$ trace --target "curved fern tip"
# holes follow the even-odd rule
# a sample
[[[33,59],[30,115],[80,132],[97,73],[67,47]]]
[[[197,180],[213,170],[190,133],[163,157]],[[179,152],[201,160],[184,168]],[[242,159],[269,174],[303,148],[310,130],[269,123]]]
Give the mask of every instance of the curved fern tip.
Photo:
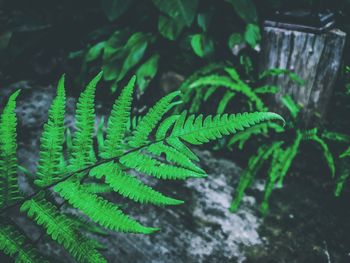
[[[21,91],[21,89],[16,90],[11,96],[12,97],[14,98],[12,99],[16,99],[20,93]]]
[[[283,122],[283,127],[285,126],[286,122],[284,118],[280,115],[276,113],[272,112],[267,112],[270,116],[271,117],[275,119],[279,120]]]
[[[128,84],[130,84],[134,85],[136,81],[136,75],[133,75],[130,80]]]

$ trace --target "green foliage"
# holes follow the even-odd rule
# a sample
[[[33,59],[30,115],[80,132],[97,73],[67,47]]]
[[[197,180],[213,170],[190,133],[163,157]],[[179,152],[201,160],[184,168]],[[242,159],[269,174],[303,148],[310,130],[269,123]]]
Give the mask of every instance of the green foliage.
[[[244,194],[244,192],[251,183],[253,178],[257,174],[264,163],[270,161],[269,168],[267,172],[267,179],[264,192],[264,196],[260,211],[264,214],[268,213],[269,205],[269,200],[275,187],[282,187],[284,179],[289,171],[292,164],[298,153],[300,153],[300,147],[304,141],[311,141],[320,147],[324,158],[329,168],[330,173],[333,178],[335,175],[335,162],[332,154],[329,149],[328,145],[318,134],[318,129],[303,130],[296,128],[295,131],[295,135],[292,142],[288,144],[288,140],[279,138],[271,143],[262,145],[256,154],[251,157],[248,163],[248,166],[240,180],[235,196],[230,209],[233,212],[237,211]],[[241,133],[243,135],[238,134],[237,138],[233,138],[231,145],[237,142],[241,145],[254,134],[254,130],[250,133],[249,129]],[[251,129],[259,129],[262,124],[252,128]],[[259,132],[258,134],[263,134],[263,132]],[[283,127],[278,127],[279,129]]]
[[[166,1],[152,0],[144,1],[140,4],[132,0],[122,2],[118,0],[101,0],[102,9],[110,21],[115,21],[113,24],[92,32],[87,49],[76,52],[83,59],[82,78],[86,75],[88,67],[102,63],[104,74],[104,80],[111,81],[111,88],[114,93],[119,84],[124,82],[129,72],[133,69],[137,70],[138,86],[142,94],[158,72],[158,60],[162,61],[163,57],[169,58],[168,64],[178,63],[180,57],[182,63],[197,65],[196,60],[203,59],[211,61],[222,59],[221,52],[232,56],[232,49],[236,45],[244,42],[246,49],[254,49],[261,39],[260,29],[258,25],[257,11],[253,1],[223,0],[214,3],[195,0],[170,0]],[[220,34],[216,33],[215,24],[220,22]],[[126,17],[133,17],[133,23],[125,23]],[[252,61],[242,55],[242,61]],[[191,48],[194,53],[188,52]],[[240,36],[238,42],[236,36]]]
[[[58,83],[57,94],[50,108],[48,118],[48,122],[44,125],[44,129],[40,141],[40,156],[38,164],[37,178],[35,182],[39,187],[43,187],[49,185],[57,180],[61,179],[62,172],[61,161],[62,151],[62,147],[64,140],[64,126],[65,104],[64,75],[62,76]]]
[[[159,228],[144,226],[124,213],[119,206],[107,200],[101,193],[114,192],[134,201],[156,205],[180,205],[183,201],[166,196],[147,185],[139,178],[129,174],[129,170],[136,170],[145,175],[153,176],[159,179],[186,179],[190,177],[199,178],[206,176],[205,171],[198,166],[198,157],[188,148],[187,144],[200,145],[263,123],[275,120],[284,121],[281,116],[270,112],[260,112],[237,114],[218,114],[214,116],[190,115],[185,111],[179,114],[167,115],[170,109],[182,102],[176,99],[181,93],[174,92],[161,99],[142,117],[137,116],[132,120],[130,114],[136,77],[132,77],[115,102],[107,123],[107,128],[104,132],[104,119],[99,122],[96,138],[99,147],[94,147],[95,117],[94,97],[97,85],[102,76],[101,72],[89,83],[78,99],[75,116],[76,131],[72,134],[64,126],[65,103],[64,76],[58,83],[57,92],[49,111],[48,121],[45,125],[41,140],[38,170],[34,176],[36,188],[34,193],[25,197],[19,195],[17,179],[16,138],[16,129],[15,100],[19,93],[18,91],[11,96],[1,116],[1,191],[1,216],[5,215],[7,209],[20,205],[20,210],[45,230],[46,234],[62,246],[79,262],[106,262],[99,250],[104,247],[95,240],[81,233],[82,226],[94,233],[105,233],[103,229],[122,232],[150,234]],[[32,241],[25,241],[25,236],[14,230],[13,223],[0,227],[0,248],[7,254],[17,258],[17,262],[43,262],[31,246]],[[77,209],[89,219],[89,223],[82,223],[81,219],[59,211],[63,204]],[[56,198],[51,198],[52,191],[66,201],[59,204]],[[28,171],[22,166],[21,171]]]
[[[44,260],[40,257],[35,249],[29,242],[23,234],[16,228],[12,222],[5,223],[5,219],[1,217],[0,232],[0,250],[6,254],[14,258],[16,263],[36,263],[49,262]]]
[[[263,93],[275,93],[275,89],[269,88],[271,89],[260,87],[255,89],[251,87],[242,80],[236,70],[229,66],[217,64],[212,64],[205,67],[196,72],[192,75],[181,85],[180,89],[182,92],[182,100],[186,103],[191,103],[190,113],[198,112],[202,103],[207,101],[216,93],[221,90],[226,90],[226,92],[218,103],[217,112],[221,114],[237,95],[241,95],[245,98],[244,102],[249,105],[254,104],[253,108],[259,111],[266,111],[266,106],[258,94]]]
[[[63,245],[76,260],[80,262],[94,262],[98,263],[103,262],[107,262],[97,250],[94,245],[93,241],[79,234],[76,223],[72,220],[63,214],[51,203],[44,199],[44,195],[41,191],[37,196],[23,203],[20,209],[22,212],[27,213],[29,217],[33,219],[37,224],[42,226],[46,231],[47,234],[51,236],[52,239]]]
[[[16,131],[17,121],[15,113],[16,103],[16,99],[19,94],[19,91],[17,91],[9,98],[8,102],[3,111],[0,121],[0,208],[10,204],[21,198],[17,180],[17,169],[18,169],[16,152],[17,148],[16,139],[17,132]]]

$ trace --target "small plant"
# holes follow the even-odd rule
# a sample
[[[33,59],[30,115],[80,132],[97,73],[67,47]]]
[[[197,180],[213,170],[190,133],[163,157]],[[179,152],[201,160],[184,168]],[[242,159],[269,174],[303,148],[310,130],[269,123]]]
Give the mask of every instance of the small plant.
[[[300,107],[294,103],[294,102],[289,95],[282,97],[282,101],[289,110],[293,121],[287,124],[287,129],[290,128],[284,134],[288,134],[288,138],[277,136],[277,138],[270,143],[264,144],[258,148],[257,153],[249,159],[248,166],[241,177],[237,188],[235,192],[235,196],[230,208],[231,212],[236,212],[244,195],[245,190],[251,185],[258,172],[265,163],[269,161],[271,162],[268,170],[263,201],[261,205],[261,210],[263,214],[267,214],[269,207],[269,200],[274,188],[283,186],[283,182],[295,158],[300,151],[301,144],[306,141],[312,141],[318,146],[319,146],[330,170],[331,175],[334,179],[335,173],[335,166],[333,156],[327,144],[318,133],[318,129],[316,128],[305,130],[298,128],[296,124],[296,119],[299,113]],[[237,138],[233,138],[231,146],[236,143],[243,144],[253,135],[257,133],[252,132],[257,126],[237,134]],[[294,134],[292,140],[290,140],[290,134]]]
[[[108,120],[105,135],[103,131],[103,122],[99,127],[97,135],[98,147],[94,147],[94,126],[95,120],[94,105],[96,86],[102,76],[101,72],[89,83],[78,99],[76,110],[76,131],[72,136],[69,130],[65,133],[64,121],[65,111],[64,75],[59,81],[56,96],[49,110],[48,122],[44,126],[41,138],[39,161],[34,181],[35,188],[33,194],[27,195],[21,192],[17,180],[19,166],[16,155],[17,144],[16,137],[16,116],[14,112],[19,91],[11,95],[2,113],[0,123],[0,249],[5,253],[15,258],[17,262],[46,262],[35,249],[36,241],[29,238],[22,231],[8,216],[7,211],[12,208],[20,207],[20,211],[25,214],[44,230],[45,234],[61,245],[79,262],[106,262],[100,251],[101,245],[95,240],[80,231],[82,227],[91,225],[91,229],[103,228],[114,231],[147,234],[155,232],[158,228],[143,225],[127,215],[116,205],[100,195],[101,191],[112,191],[136,202],[158,205],[180,205],[182,201],[165,195],[146,185],[137,177],[130,174],[129,169],[164,180],[171,179],[201,178],[207,175],[197,164],[198,158],[185,144],[200,145],[266,121],[283,119],[275,113],[263,112],[236,114],[219,114],[214,116],[188,115],[185,110],[179,114],[165,116],[169,111],[182,101],[177,100],[179,92],[171,93],[160,100],[142,117],[137,119],[137,123],[129,121],[136,78],[132,78],[116,100]],[[60,208],[65,205],[74,207],[89,218],[88,220],[65,213]]]

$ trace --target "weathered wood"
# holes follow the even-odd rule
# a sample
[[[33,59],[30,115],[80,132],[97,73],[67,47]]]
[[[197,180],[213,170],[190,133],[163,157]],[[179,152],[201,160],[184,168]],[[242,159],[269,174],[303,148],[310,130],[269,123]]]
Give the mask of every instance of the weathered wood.
[[[340,67],[346,38],[346,34],[338,29],[333,29],[328,32],[321,34],[307,33],[272,27],[265,26],[263,34],[262,54],[261,59],[261,71],[273,68],[287,69],[296,73],[299,77],[305,81],[305,86],[301,86],[293,81],[289,76],[283,75],[266,78],[267,84],[279,86],[281,90],[275,97],[275,110],[285,113],[281,106],[280,99],[283,95],[288,94],[298,103],[303,106],[301,113],[302,122],[306,126],[311,126],[318,122],[321,118],[325,116],[327,105],[332,94]]]

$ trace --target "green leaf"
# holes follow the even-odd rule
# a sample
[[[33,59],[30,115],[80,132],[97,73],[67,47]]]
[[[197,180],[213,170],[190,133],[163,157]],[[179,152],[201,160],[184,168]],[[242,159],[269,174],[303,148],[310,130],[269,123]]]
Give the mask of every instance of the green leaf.
[[[295,102],[290,95],[286,95],[282,97],[281,100],[284,106],[286,106],[293,118],[296,118],[300,110],[300,108]]]
[[[228,47],[231,49],[236,45],[240,44],[244,42],[243,36],[239,33],[235,32],[236,33],[232,33],[229,37],[228,42]]]
[[[127,52],[124,48],[127,41],[129,37],[129,33],[125,30],[118,30],[113,33],[110,37],[105,44],[103,55],[103,64],[104,80],[108,81],[116,79],[118,76],[122,66],[123,60],[127,54]]]
[[[228,115],[228,114],[209,116],[205,118],[201,115],[195,116],[191,115],[186,119],[186,112],[183,112],[180,118],[176,121],[170,137],[178,137],[191,144],[199,145],[214,140],[221,138],[225,135],[233,134],[240,131],[265,121],[278,120],[285,122],[281,116],[275,113],[267,112],[242,113]]]
[[[259,43],[261,39],[260,29],[258,25],[254,24],[248,24],[246,28],[246,30],[244,34],[244,38],[247,43],[253,48],[257,45],[258,41]]]
[[[101,2],[102,8],[106,15],[110,21],[114,21],[115,20],[125,13],[133,2],[133,0],[101,0]]]
[[[104,143],[104,148],[101,154],[102,158],[109,158],[117,156],[123,152],[123,141],[125,134],[127,130],[128,122],[130,119],[130,113],[131,109],[132,99],[136,78],[134,75],[131,79],[127,85],[116,100],[113,106],[110,116],[108,120],[108,125],[106,133],[106,139]]]
[[[85,90],[81,94],[78,100],[76,110],[76,126],[77,130],[74,135],[72,153],[71,164],[74,169],[72,170],[78,170],[83,168],[87,165],[91,164],[90,154],[93,149],[93,140],[95,121],[95,93],[97,85],[103,75],[101,71],[87,86]]]
[[[173,19],[164,15],[160,15],[158,21],[158,30],[161,35],[166,38],[170,40],[176,40],[182,31],[185,25],[184,23],[183,25],[183,21]]]
[[[237,14],[247,23],[257,23],[258,18],[257,15],[257,11],[255,5],[252,0],[226,0],[224,1],[228,2],[233,5],[234,8]]]
[[[158,68],[159,55],[157,54],[155,55],[154,55],[143,64],[142,64],[136,72],[137,81],[138,89],[140,90],[141,94],[143,94],[151,81],[153,79],[157,72]]]
[[[48,263],[48,261],[44,260],[30,243],[30,241],[11,224],[5,223],[1,218],[0,231],[0,250],[4,252],[5,254],[10,256],[14,258],[16,263]]]
[[[204,57],[208,57],[212,55],[214,51],[214,43],[212,39],[207,36],[203,34],[196,34],[191,37],[191,44],[192,48],[196,55],[202,58]]]
[[[21,195],[19,190],[17,174],[18,169],[17,152],[17,143],[16,139],[17,131],[16,132],[17,124],[17,118],[15,113],[16,103],[16,99],[20,93],[20,89],[11,95],[0,117],[0,208],[10,204],[21,198]]]
[[[192,1],[184,0],[169,0],[165,1],[159,0],[151,0],[154,4],[159,10],[175,20],[181,22],[186,23],[184,24],[190,27],[192,23],[196,14],[197,9],[199,1],[197,0],[190,0]]]
[[[172,101],[181,93],[177,91],[173,92],[159,100],[147,113],[141,120],[133,132],[133,136],[130,138],[129,143],[130,146],[135,148],[146,145],[149,141],[148,137],[153,130],[162,118],[172,107],[178,103]]]
[[[85,56],[85,58],[86,62],[90,62],[97,59],[102,53],[105,46],[105,40],[94,45],[90,48]]]
[[[131,199],[137,202],[146,203],[151,203],[157,205],[175,205],[182,204],[182,201],[167,197],[160,193],[154,190],[150,187],[146,185],[135,177],[127,174],[123,171],[121,169],[118,164],[113,162],[109,162],[98,166],[93,168],[90,172],[90,176],[93,176],[99,179],[103,177],[105,178],[105,182],[116,192],[117,192],[123,196]]]
[[[51,106],[49,111],[48,122],[44,126],[44,130],[41,137],[40,142],[40,148],[39,161],[37,175],[37,179],[35,180],[35,184],[41,187],[44,187],[51,184],[62,177],[62,167],[61,165],[63,145],[65,139],[64,132],[65,131],[64,126],[65,104],[66,98],[65,99],[64,80],[64,74],[59,81],[57,89],[57,94]]]
[[[140,151],[132,152],[121,157],[120,159],[120,163],[131,169],[135,169],[135,170],[155,177],[159,179],[168,180],[184,180],[191,177],[196,178],[202,178],[206,176],[206,174],[198,172],[181,167],[179,167],[173,164],[168,164],[153,158],[149,155],[145,154]]]
[[[137,32],[132,35],[128,40],[126,44],[124,49],[127,54],[126,58],[125,58],[121,69],[119,74],[117,78],[117,81],[119,81],[124,78],[124,77],[128,72],[134,66],[141,61],[148,45],[148,38],[146,34],[139,32]]]
[[[89,239],[84,237],[78,230],[75,222],[63,214],[51,203],[45,200],[44,195],[41,193],[34,198],[29,200],[22,204],[21,209],[20,207],[21,212],[26,212],[30,218],[34,219],[37,223],[45,228],[48,235],[54,240],[65,247],[69,251],[72,256],[80,262],[87,262],[94,263],[107,262],[103,257],[96,249],[94,243]]]
[[[158,230],[157,228],[146,227],[134,220],[130,218],[121,211],[118,206],[98,196],[87,191],[84,186],[72,180],[67,180],[58,184],[54,187],[54,191],[57,192],[73,206],[83,212],[95,222],[106,228],[114,231],[138,233],[148,234]]]

